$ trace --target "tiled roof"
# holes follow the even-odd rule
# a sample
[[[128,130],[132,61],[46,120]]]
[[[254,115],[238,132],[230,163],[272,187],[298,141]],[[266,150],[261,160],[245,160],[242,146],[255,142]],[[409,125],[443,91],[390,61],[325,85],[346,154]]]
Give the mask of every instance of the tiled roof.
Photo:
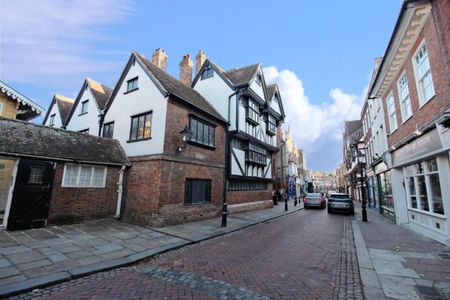
[[[249,84],[251,80],[252,80],[260,65],[261,64],[255,64],[249,66],[238,68],[232,69],[225,72],[225,74],[235,86],[241,86],[239,85]]]
[[[192,88],[187,86],[176,79],[164,71],[155,66],[154,64],[141,55],[135,52],[136,55],[142,62],[148,70],[168,93],[173,95],[185,101],[209,114],[220,120],[225,121],[221,115],[217,111],[207,100],[196,91]]]
[[[65,121],[73,105],[75,100],[58,94],[55,94],[54,96],[59,112],[61,119],[62,124],[65,124]]]
[[[22,121],[0,118],[0,150],[0,154],[51,159],[56,160],[71,161],[83,163],[95,163],[109,165],[128,165],[129,162],[120,144],[117,140],[105,138],[44,126]]]
[[[86,78],[86,81],[96,101],[99,108],[100,109],[104,109],[107,102],[112,92],[112,89],[90,78]]]

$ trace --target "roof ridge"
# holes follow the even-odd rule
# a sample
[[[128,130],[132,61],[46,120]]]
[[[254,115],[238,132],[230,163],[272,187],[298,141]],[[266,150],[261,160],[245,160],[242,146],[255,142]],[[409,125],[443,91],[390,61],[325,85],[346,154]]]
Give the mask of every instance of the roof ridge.
[[[75,99],[67,97],[63,95],[55,93],[54,96],[56,100],[59,100],[67,102],[74,103]]]

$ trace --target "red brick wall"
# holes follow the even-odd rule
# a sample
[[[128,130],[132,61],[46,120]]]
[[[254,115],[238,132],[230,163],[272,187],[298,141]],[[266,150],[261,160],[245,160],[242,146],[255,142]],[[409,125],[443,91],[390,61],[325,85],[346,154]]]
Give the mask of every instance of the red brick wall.
[[[107,175],[105,188],[62,187],[62,182],[64,167],[64,163],[57,163],[53,185],[52,194],[50,202],[49,223],[59,219],[64,216],[71,216],[81,220],[90,220],[103,218],[115,215],[117,199],[117,185],[119,178],[119,172],[120,168],[114,167],[107,167]]]
[[[431,15],[426,22],[424,27],[417,39],[405,62],[387,91],[383,96],[383,101],[386,126],[389,128],[388,133],[391,133],[388,137],[388,141],[389,147],[399,142],[416,130],[416,123],[420,127],[450,107],[450,96],[449,79],[446,74],[444,58],[441,54],[441,47],[439,43],[440,40],[437,35],[434,20]],[[436,95],[419,109],[419,103],[418,94],[412,61],[414,54],[425,37],[434,85]],[[405,70],[407,74],[413,116],[402,124],[402,122],[397,82]],[[398,129],[393,133],[390,132],[387,108],[387,98],[392,91],[393,93],[396,111]]]
[[[266,190],[260,190],[238,191],[228,191],[227,196],[227,203],[228,205],[239,204],[257,201],[268,200],[272,200],[272,194],[273,188],[272,183],[267,183],[268,189]]]

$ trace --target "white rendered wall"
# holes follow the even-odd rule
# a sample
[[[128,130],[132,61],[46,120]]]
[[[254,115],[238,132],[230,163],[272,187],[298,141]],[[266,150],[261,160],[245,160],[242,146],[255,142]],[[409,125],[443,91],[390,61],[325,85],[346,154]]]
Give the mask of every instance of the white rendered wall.
[[[220,76],[214,71],[214,75],[211,77],[203,80],[199,79],[193,88],[203,96],[221,115],[225,120],[228,120],[228,98],[234,92]],[[231,105],[230,120],[231,125],[230,130],[235,130],[235,118],[236,114],[234,113],[236,104],[236,98],[237,97],[233,96],[230,105]]]
[[[280,114],[281,114],[281,112],[279,104],[275,99],[275,97],[273,97],[271,102],[270,107],[276,112]]]
[[[381,98],[377,98],[372,101],[371,110],[370,108],[371,122],[370,126],[371,128],[372,136],[375,137],[377,132],[379,132],[378,137],[374,139],[373,150],[374,148],[374,154],[377,153],[381,156],[388,150],[388,146],[386,133],[386,129],[384,115],[382,100]]]
[[[51,115],[55,114],[54,123],[55,124],[51,127],[59,128],[63,127],[62,126],[61,118],[58,107],[56,101],[52,106],[50,112],[46,121],[44,125],[49,126],[50,126],[50,123]]]
[[[99,112],[98,107],[94,98],[89,88],[84,90],[84,91],[73,113],[69,123],[67,126],[67,130],[77,131],[89,129],[89,134],[98,136],[99,124]],[[82,107],[82,102],[86,101],[88,99],[88,113],[80,115]]]
[[[250,87],[250,89],[254,92],[264,101],[266,101],[264,93],[261,82],[261,86],[257,84],[256,79],[256,77],[251,84]]]
[[[167,100],[158,89],[136,60],[135,65],[130,68],[115,97],[115,98],[105,116],[104,123],[106,123],[114,121],[114,127],[113,138],[119,140],[127,155],[128,156],[134,156],[155,154],[159,154],[163,153],[167,106]],[[152,110],[152,126],[151,139],[137,142],[126,143],[129,139],[131,124],[131,116],[138,115]],[[127,87],[127,80],[137,77],[138,75],[138,90],[125,94]]]

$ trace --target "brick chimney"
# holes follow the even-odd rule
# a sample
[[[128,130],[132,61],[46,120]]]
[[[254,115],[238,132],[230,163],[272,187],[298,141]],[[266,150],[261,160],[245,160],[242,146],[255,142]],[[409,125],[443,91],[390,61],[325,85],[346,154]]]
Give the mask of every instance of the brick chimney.
[[[159,48],[157,48],[153,54],[152,57],[152,63],[162,70],[167,72],[167,67],[168,57],[163,49]]]
[[[184,55],[182,60],[179,65],[180,67],[180,81],[184,84],[190,87],[192,83],[193,62],[190,57],[190,54],[185,54],[187,55]]]
[[[197,75],[202,66],[206,60],[207,58],[207,56],[201,49],[198,54],[196,56],[196,70],[195,74]]]

